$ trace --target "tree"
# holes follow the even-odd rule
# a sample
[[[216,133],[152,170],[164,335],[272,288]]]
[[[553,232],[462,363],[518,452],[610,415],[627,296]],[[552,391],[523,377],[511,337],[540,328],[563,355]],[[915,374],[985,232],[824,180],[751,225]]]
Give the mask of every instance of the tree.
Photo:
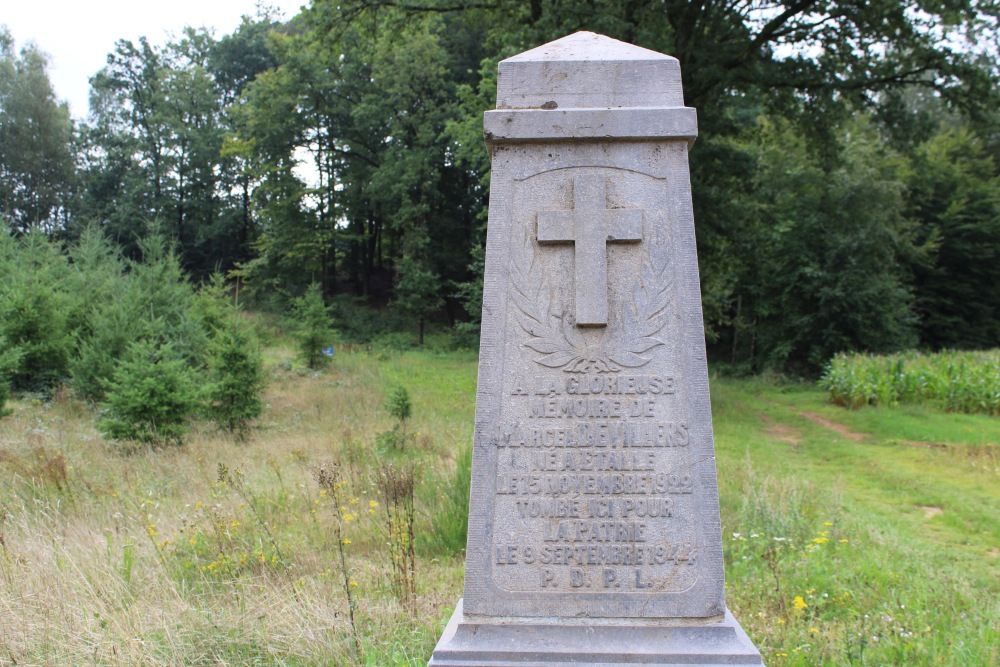
[[[9,377],[11,370],[18,365],[20,352],[9,345],[4,337],[0,334],[0,419],[11,414],[11,410],[5,407],[5,405],[10,396],[10,390]]]
[[[0,213],[11,231],[22,233],[35,229],[51,233],[66,221],[69,186],[73,173],[73,163],[70,147],[72,125],[67,104],[56,102],[47,71],[47,58],[32,43],[26,46],[16,55],[13,40],[5,26],[0,26]]]
[[[318,283],[312,283],[303,295],[293,301],[293,311],[296,324],[296,337],[299,347],[300,356],[311,370],[317,370],[325,364],[327,358],[323,353],[323,349],[332,344],[333,332],[331,326],[330,312],[324,301],[321,288]]]
[[[988,348],[1000,345],[1000,292],[983,287],[1000,284],[1000,172],[979,139],[966,128],[943,129],[917,147],[908,184],[909,190],[907,213],[916,224],[918,236],[932,249],[925,261],[915,263],[916,304],[922,343],[932,348]]]
[[[218,43],[207,31],[187,28],[181,37],[158,48],[145,39],[119,41],[106,66],[92,80],[93,123],[81,133],[85,177],[79,209],[81,214],[107,222],[108,234],[128,246],[127,253],[133,254],[136,242],[154,229],[175,239],[184,266],[201,278],[218,269],[226,270],[249,258],[255,234],[250,209],[251,180],[242,154],[227,138],[233,121],[231,112],[246,84],[272,63],[265,42],[274,22],[265,16],[256,21],[246,19],[237,32]]]
[[[208,393],[209,408],[208,412],[218,425],[241,439],[246,435],[252,422],[263,412],[262,394],[265,384],[263,365],[257,341],[249,330],[235,317],[229,317],[212,341],[209,362],[210,375]]]
[[[319,280],[327,294],[347,287],[364,296],[373,292],[373,275],[404,277],[396,265],[405,254],[410,232],[430,240],[422,266],[438,279],[438,290],[449,280],[468,280],[467,256],[482,194],[469,187],[480,177],[454,164],[449,155],[449,141],[445,134],[456,78],[469,76],[454,66],[463,60],[446,47],[462,48],[455,34],[469,34],[461,25],[429,17],[404,24],[382,17],[372,22],[341,23],[335,3],[319,2],[297,17],[294,32],[273,37],[272,47],[280,65],[248,86],[240,116],[239,142],[253,155],[260,184],[254,193],[262,223],[260,258],[246,266],[249,281],[299,289],[305,280]],[[295,160],[308,155],[313,176],[307,183]]]
[[[819,0],[760,3],[737,0],[710,3],[675,0],[645,4],[628,0],[551,0],[475,2],[464,0],[355,0],[337,3],[335,26],[380,20],[389,24],[431,16],[466,26],[483,26],[486,53],[508,55],[584,28],[676,56],[680,60],[686,104],[698,108],[701,137],[692,152],[691,162],[706,317],[709,339],[732,338],[735,320],[747,321],[738,296],[743,260],[732,251],[741,246],[745,214],[741,206],[755,200],[753,171],[756,155],[747,146],[761,118],[788,120],[807,139],[808,150],[835,171],[840,165],[844,125],[856,114],[872,113],[887,127],[905,120],[894,101],[901,90],[921,90],[939,100],[942,107],[973,119],[995,118],[1000,99],[996,53],[990,46],[1000,8],[993,2],[972,0],[921,3],[919,11],[892,0],[838,2]],[[467,107],[467,118],[451,124],[452,149],[464,165],[475,165],[468,152],[478,150],[482,108],[492,107],[494,56],[484,60],[478,83],[465,81],[462,95],[478,102]],[[482,174],[487,165],[471,166]],[[478,188],[476,179],[466,185]]]
[[[395,306],[418,320],[418,344],[424,345],[425,321],[429,314],[439,309],[444,304],[440,293],[442,284],[439,275],[430,268],[428,259],[427,246],[428,242],[423,229],[414,229],[409,232],[404,240],[405,249],[398,265],[399,275],[395,290]]]
[[[753,208],[747,209],[740,244],[730,249],[733,256],[751,258],[738,264],[737,292],[741,302],[740,317],[734,327],[743,337],[730,339],[734,361],[748,363],[753,371],[769,369],[813,375],[838,351],[858,349],[889,353],[917,343],[908,268],[920,250],[903,215],[906,162],[898,156],[888,155],[878,135],[863,120],[850,124],[840,162],[832,169],[809,151],[806,139],[786,124],[766,125],[757,140],[758,166],[755,175]]]
[[[186,431],[187,420],[197,407],[196,382],[186,361],[174,353],[169,342],[159,345],[146,339],[130,345],[125,357],[116,370],[103,407],[106,416],[97,426],[108,438],[157,445],[180,444]]]
[[[7,378],[15,390],[48,392],[66,377],[67,367],[75,342],[74,329],[84,302],[81,295],[74,294],[69,290],[71,270],[65,256],[61,254],[59,248],[38,231],[16,238],[0,233],[0,335],[16,357],[16,362],[8,368]]]
[[[240,439],[245,437],[253,421],[261,414],[263,407],[261,397],[265,384],[263,364],[258,341],[251,328],[240,315],[240,310],[230,299],[222,274],[215,274],[199,290],[192,304],[191,316],[201,324],[209,339],[207,363],[209,375],[206,396],[208,402],[207,413],[219,426]]]

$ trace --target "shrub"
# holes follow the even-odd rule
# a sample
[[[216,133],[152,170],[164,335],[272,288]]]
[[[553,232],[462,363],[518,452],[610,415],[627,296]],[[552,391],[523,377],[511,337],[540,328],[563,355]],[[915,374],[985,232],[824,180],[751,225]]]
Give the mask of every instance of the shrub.
[[[4,406],[9,397],[9,387],[5,379],[0,378],[0,418],[8,416],[12,411]]]
[[[325,304],[319,283],[312,283],[303,295],[293,301],[293,314],[296,325],[295,337],[298,344],[300,356],[310,369],[317,370],[326,363],[327,359],[322,349],[332,343],[333,333],[329,308]]]
[[[193,302],[194,290],[187,281],[177,259],[160,239],[154,237],[142,242],[143,262],[122,262],[113,251],[94,243],[80,246],[74,250],[74,263],[80,265],[79,287],[93,295],[79,328],[77,353],[68,365],[75,392],[84,399],[97,402],[104,399],[113,375],[131,342],[142,340],[170,341],[173,355],[184,359],[193,366],[202,366],[205,359],[208,327],[199,316],[200,312]]]
[[[235,317],[230,317],[221,327],[211,345],[210,370],[210,383],[208,389],[209,406],[208,412],[218,425],[241,438],[245,436],[251,424],[262,412],[261,396],[265,385],[263,366],[258,344],[251,332]]]
[[[169,342],[159,346],[149,341],[141,341],[132,344],[114,374],[104,406],[106,417],[99,424],[99,429],[110,439],[127,440],[159,445],[180,443],[186,431],[187,419],[197,406],[196,382],[187,363],[175,355]]]
[[[0,334],[0,419],[8,415],[12,412],[4,406],[10,395],[9,377],[11,369],[15,367],[19,359],[20,354],[19,351],[10,347],[4,337]]]
[[[408,392],[405,387],[400,387],[395,388],[387,400],[385,406],[390,415],[396,419],[405,431],[405,424],[412,414],[412,406]]]
[[[415,538],[414,523],[415,519],[414,498],[415,483],[418,475],[416,465],[413,461],[397,463],[392,461],[384,461],[374,471],[375,486],[383,511],[391,571],[392,591],[408,611],[413,612],[416,598],[415,575]]]

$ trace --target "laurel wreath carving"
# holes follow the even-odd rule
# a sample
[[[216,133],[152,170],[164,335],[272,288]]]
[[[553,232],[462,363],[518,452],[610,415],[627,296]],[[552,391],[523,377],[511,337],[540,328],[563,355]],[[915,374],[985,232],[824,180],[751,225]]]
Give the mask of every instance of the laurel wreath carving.
[[[596,343],[588,343],[563,303],[561,296],[550,288],[546,280],[533,280],[536,259],[530,234],[525,233],[525,249],[513,263],[511,299],[516,307],[514,313],[521,328],[532,338],[522,345],[541,355],[534,360],[540,365],[573,373],[602,372],[619,372],[626,368],[638,368],[650,362],[652,357],[643,355],[666,342],[657,336],[666,324],[669,306],[673,298],[673,283],[666,265],[655,270],[648,254],[643,264],[639,281],[633,288],[630,299],[622,303]]]

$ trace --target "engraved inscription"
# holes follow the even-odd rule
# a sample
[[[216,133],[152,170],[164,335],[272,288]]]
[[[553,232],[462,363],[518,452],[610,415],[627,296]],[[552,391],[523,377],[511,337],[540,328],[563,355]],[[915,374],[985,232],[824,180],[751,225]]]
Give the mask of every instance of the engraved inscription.
[[[673,271],[661,210],[643,206],[664,183],[645,176],[584,168],[574,172],[552,172],[529,179],[525,201],[539,203],[521,208],[511,248],[506,334],[509,354],[516,360],[504,373],[502,411],[488,426],[481,441],[493,450],[497,468],[492,481],[494,529],[489,546],[492,579],[503,591],[563,594],[608,591],[633,595],[686,592],[698,577],[695,460],[683,380],[672,364],[680,344],[669,337],[676,317]],[[605,326],[576,326],[597,323],[581,297],[581,288],[605,307]],[[641,181],[644,194],[635,205],[621,195],[632,191],[627,179]],[[581,271],[586,262],[597,262],[598,271]],[[609,238],[633,241],[629,244],[607,243]]]

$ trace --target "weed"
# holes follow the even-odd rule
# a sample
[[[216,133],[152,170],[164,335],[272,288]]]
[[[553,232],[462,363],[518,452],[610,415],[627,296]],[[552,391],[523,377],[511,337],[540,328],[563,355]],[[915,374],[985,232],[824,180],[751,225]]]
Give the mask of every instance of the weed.
[[[42,444],[34,444],[29,455],[21,456],[10,450],[0,449],[0,463],[6,464],[11,470],[33,485],[48,486],[53,486],[60,492],[69,490],[69,472],[65,454],[61,451],[52,451]]]
[[[467,445],[459,449],[455,469],[451,478],[433,476],[429,484],[424,486],[427,492],[423,499],[425,506],[429,508],[430,525],[418,534],[418,543],[422,548],[422,552],[452,556],[462,554],[466,546],[471,482],[472,447]]]
[[[218,481],[237,492],[251,510],[252,514],[258,525],[264,532],[278,559],[283,563],[287,563],[270,529],[258,510],[256,499],[247,487],[245,483],[243,471],[239,468],[231,473],[226,465],[220,462],[217,467],[218,475]]]
[[[416,588],[415,580],[414,495],[416,472],[416,464],[411,461],[396,462],[384,461],[375,470],[375,486],[382,502],[392,575],[393,592],[411,613],[415,608]]]
[[[346,548],[351,542],[345,535],[344,524],[354,520],[354,515],[348,508],[347,502],[344,491],[345,482],[341,479],[340,467],[337,463],[325,462],[315,466],[314,474],[320,488],[329,495],[333,503],[335,520],[334,529],[334,535],[339,557],[339,564],[343,590],[348,604],[349,620],[356,647],[360,646],[358,639],[359,634],[355,615],[356,605],[353,589],[357,584],[348,565],[346,555]]]

